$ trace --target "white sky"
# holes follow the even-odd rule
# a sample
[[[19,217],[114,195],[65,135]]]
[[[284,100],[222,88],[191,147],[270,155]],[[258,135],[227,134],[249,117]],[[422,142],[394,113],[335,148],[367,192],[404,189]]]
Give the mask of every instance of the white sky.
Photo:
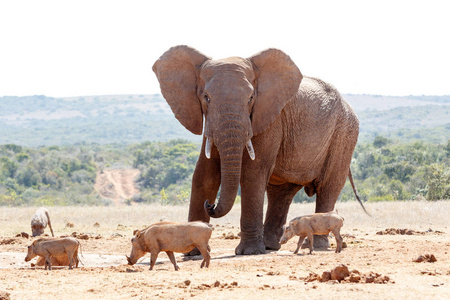
[[[247,57],[268,47],[280,48],[292,57],[304,75],[319,77],[333,84],[343,93],[359,93],[389,95],[450,95],[450,1],[396,1],[392,0],[364,1],[299,1],[229,0],[225,1],[167,0],[154,1],[112,0],[40,1],[0,0],[0,96],[11,95],[19,96],[40,94],[56,97],[113,94],[147,94],[160,92],[157,80],[151,69],[155,60],[173,45],[187,44],[214,58],[234,56]]]

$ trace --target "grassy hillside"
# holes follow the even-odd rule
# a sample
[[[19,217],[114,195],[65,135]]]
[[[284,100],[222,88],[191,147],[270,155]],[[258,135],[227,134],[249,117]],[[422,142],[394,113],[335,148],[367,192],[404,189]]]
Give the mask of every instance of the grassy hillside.
[[[402,141],[421,140],[436,143],[445,143],[450,137],[450,105],[443,105],[429,104],[424,106],[406,107],[398,107],[386,110],[366,110],[358,112],[358,116],[360,121],[360,140],[363,141],[373,140],[374,136],[381,135],[395,140]]]
[[[0,144],[15,144],[34,147],[39,146],[85,144],[128,144],[146,141],[167,141],[172,139],[181,138],[200,143],[201,137],[188,132],[175,118],[169,107],[160,94],[153,95],[113,95],[64,98],[55,98],[43,96],[13,97],[0,97]],[[445,144],[450,136],[450,96],[437,97],[431,96],[395,97],[364,95],[344,95],[358,114],[360,121],[360,141],[371,141],[376,135],[383,135],[395,140],[421,140]]]
[[[0,97],[0,127],[6,132],[0,136],[0,144],[10,143],[29,146],[67,145],[85,143],[109,144],[113,143],[128,144],[145,141],[165,141],[189,135],[193,141],[200,141],[201,137],[192,136],[174,117],[167,104],[161,95],[127,95],[95,96],[71,98],[54,98],[42,96],[20,97]]]

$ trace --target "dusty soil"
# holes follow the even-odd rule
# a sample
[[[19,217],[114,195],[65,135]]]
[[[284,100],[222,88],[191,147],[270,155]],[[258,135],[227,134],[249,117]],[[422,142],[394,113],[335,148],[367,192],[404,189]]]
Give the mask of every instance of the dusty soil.
[[[175,271],[166,254],[160,253],[154,271],[149,271],[149,254],[134,266],[127,265],[125,255],[130,253],[133,225],[118,225],[108,230],[104,230],[104,222],[98,227],[90,220],[91,232],[73,232],[81,242],[84,266],[69,271],[66,267],[56,267],[51,272],[24,262],[27,247],[33,240],[19,233],[2,236],[0,230],[0,292],[9,292],[11,299],[42,299],[47,298],[82,299],[158,299],[297,299],[301,298],[320,299],[358,298],[369,299],[450,299],[450,230],[446,221],[405,228],[401,227],[393,228],[383,219],[378,220],[383,228],[364,218],[370,226],[360,226],[358,221],[348,214],[341,232],[347,247],[339,254],[334,253],[335,239],[330,237],[332,247],[327,251],[316,251],[309,255],[307,249],[301,250],[297,256],[293,254],[298,238],[293,238],[279,250],[256,256],[234,256],[234,249],[239,243],[239,224],[234,221],[230,223],[211,221],[215,226],[210,242],[212,259],[209,269],[200,269],[201,256],[191,257],[175,255],[181,271]],[[74,228],[65,228],[65,234],[77,229],[77,223]],[[376,208],[369,206],[372,212],[377,212]],[[344,206],[340,212],[347,214]]]
[[[134,181],[139,174],[139,169],[109,169],[97,173],[96,182],[94,187],[101,196],[105,198],[111,199],[116,206],[123,204],[125,200],[131,198],[135,194],[139,193]]]

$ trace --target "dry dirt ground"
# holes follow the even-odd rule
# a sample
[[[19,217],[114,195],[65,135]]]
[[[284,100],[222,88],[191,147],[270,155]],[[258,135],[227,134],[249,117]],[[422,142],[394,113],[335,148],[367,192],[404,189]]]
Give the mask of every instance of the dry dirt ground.
[[[317,251],[308,256],[305,248],[296,255],[292,253],[296,247],[297,237],[292,239],[278,251],[269,252],[265,255],[245,256],[234,256],[234,249],[238,244],[240,206],[236,205],[225,218],[210,221],[215,227],[210,242],[212,259],[209,269],[200,269],[201,257],[185,258],[181,254],[175,255],[181,270],[176,272],[165,253],[160,253],[154,271],[149,271],[149,255],[133,266],[126,265],[125,254],[130,255],[132,231],[162,219],[175,220],[186,220],[188,205],[174,207],[157,205],[108,207],[49,207],[55,233],[59,236],[74,234],[81,241],[84,265],[71,271],[66,267],[56,267],[51,272],[24,262],[27,247],[33,239],[15,235],[30,231],[29,223],[35,208],[0,208],[0,297],[9,292],[11,299],[195,299],[343,299],[347,298],[374,299],[450,299],[450,235],[449,222],[450,201],[435,202],[415,202],[371,203],[365,205],[373,217],[365,215],[357,203],[338,203],[336,207],[345,220],[341,233],[347,246],[340,254],[333,253],[334,239],[330,237],[332,248],[327,251]],[[331,280],[323,282],[319,280],[342,263],[352,274],[341,281]],[[314,210],[314,204],[295,204],[290,207],[289,219],[299,215],[310,213]],[[421,256],[425,261],[414,262]],[[436,262],[428,262],[433,256]]]

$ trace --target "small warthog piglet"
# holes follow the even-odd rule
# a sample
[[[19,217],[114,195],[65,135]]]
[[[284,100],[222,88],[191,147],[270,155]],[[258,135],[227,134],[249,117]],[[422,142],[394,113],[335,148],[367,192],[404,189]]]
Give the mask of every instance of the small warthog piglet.
[[[210,256],[210,248],[208,243],[212,233],[212,225],[200,221],[194,222],[177,223],[164,221],[152,225],[142,230],[134,232],[135,236],[131,239],[132,245],[131,255],[127,258],[129,265],[134,265],[138,259],[145,255],[149,251],[151,255],[150,266],[150,271],[154,267],[158,255],[161,251],[165,251],[174,266],[175,270],[180,270],[175,259],[174,252],[185,253],[190,251],[197,247],[203,257],[201,267],[205,266],[209,268]]]
[[[330,212],[326,213],[315,213],[315,214],[297,217],[291,220],[288,225],[284,226],[284,233],[280,240],[280,244],[284,244],[295,235],[300,237],[294,254],[297,254],[306,236],[308,238],[310,253],[311,254],[313,250],[313,238],[314,234],[319,235],[328,235],[330,231],[334,234],[337,244],[336,253],[340,252],[342,248],[342,238],[340,234],[340,230],[343,225],[344,218],[340,216],[335,212]]]

